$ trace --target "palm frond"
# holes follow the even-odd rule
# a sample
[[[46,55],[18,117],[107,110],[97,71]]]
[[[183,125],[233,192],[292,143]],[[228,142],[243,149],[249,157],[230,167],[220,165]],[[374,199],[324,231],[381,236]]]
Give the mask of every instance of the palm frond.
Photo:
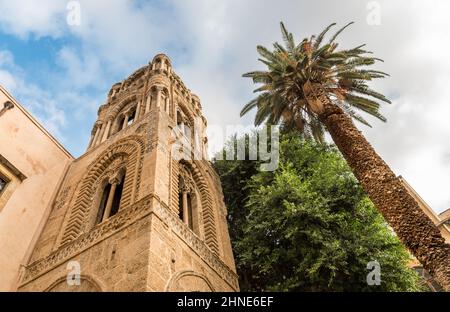
[[[357,112],[364,112],[386,122],[386,118],[380,113],[380,103],[390,103],[386,96],[370,88],[368,82],[376,78],[383,78],[389,76],[384,72],[370,68],[377,62],[383,60],[370,56],[372,52],[365,49],[365,45],[360,45],[350,49],[340,49],[335,39],[354,22],[345,25],[336,32],[327,43],[323,44],[323,40],[335,23],[328,25],[317,37],[313,36],[307,37],[296,46],[292,33],[288,32],[283,23],[280,23],[281,31],[284,44],[274,43],[272,50],[258,45],[257,50],[261,56],[260,60],[266,67],[266,71],[253,71],[242,75],[252,79],[255,84],[261,84],[253,91],[259,95],[243,107],[241,113],[241,117],[256,107],[255,126],[264,123],[277,124],[282,123],[284,127],[296,129],[306,137],[310,137],[319,142],[324,142],[325,127],[320,121],[320,102],[307,100],[304,90],[305,85],[311,84],[323,90],[328,98],[328,105],[336,105],[341,107],[342,111],[355,120],[370,127],[370,123]]]
[[[386,118],[379,112],[379,103],[363,97],[348,95],[345,100],[349,104],[353,107],[357,108],[385,122]]]
[[[315,49],[319,48],[321,43],[322,43],[323,39],[326,34],[332,27],[336,25],[336,23],[332,23],[323,30],[317,37],[317,38],[314,43],[314,49]]]
[[[293,52],[295,48],[295,44],[294,39],[292,33],[289,33],[282,22],[280,22],[280,26],[282,34],[283,39],[288,50],[291,54]]]
[[[258,45],[257,48],[258,53],[264,58],[267,60],[272,62],[276,60],[276,57],[274,53],[270,51],[265,47],[260,45]]]
[[[325,141],[325,130],[322,123],[318,120],[319,119],[315,117],[310,119],[310,123],[309,124],[311,132],[312,137],[319,143],[323,144]]]
[[[388,99],[382,94],[371,89],[366,85],[361,85],[355,84],[348,87],[348,90],[354,92],[370,96],[377,99],[387,103],[391,104],[391,101]]]
[[[349,116],[361,123],[371,128],[372,127],[370,123],[365,120],[362,116],[357,113],[348,105],[339,105]]]
[[[331,38],[329,42],[330,43],[334,42],[334,41],[339,35],[341,33],[349,26],[355,23],[353,22],[351,22],[347,24],[337,31]]]
[[[243,116],[251,110],[256,107],[260,106],[269,98],[269,94],[267,93],[263,93],[261,94],[246,104],[242,109],[240,113],[241,118]]]

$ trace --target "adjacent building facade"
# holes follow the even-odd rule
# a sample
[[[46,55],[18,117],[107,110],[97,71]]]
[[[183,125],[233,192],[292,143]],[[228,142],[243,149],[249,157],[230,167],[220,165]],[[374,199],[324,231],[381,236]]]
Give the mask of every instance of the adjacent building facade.
[[[35,239],[35,234],[46,221],[46,217],[50,212],[52,200],[55,196],[65,170],[74,158],[0,85],[0,251],[0,291],[16,290],[18,273],[21,265]]]
[[[206,123],[198,97],[191,93],[172,69],[171,61],[165,55],[159,54],[146,66],[138,70],[122,82],[114,85],[109,92],[107,102],[99,108],[87,151],[77,159],[67,159],[53,188],[56,190],[43,226],[36,234],[17,279],[16,288],[20,291],[238,291],[238,283],[228,231],[226,217],[227,213],[218,176],[205,157],[207,148]],[[178,143],[183,141],[183,152],[178,153]],[[16,241],[21,236],[11,235]],[[36,202],[29,198],[28,205]]]

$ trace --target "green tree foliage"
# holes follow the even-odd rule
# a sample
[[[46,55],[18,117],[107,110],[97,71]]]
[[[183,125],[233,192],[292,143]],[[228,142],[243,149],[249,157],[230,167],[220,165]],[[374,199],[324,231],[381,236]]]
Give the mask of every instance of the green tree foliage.
[[[242,290],[251,291],[408,291],[419,290],[418,275],[407,267],[410,256],[386,224],[365,194],[335,147],[330,145],[321,145],[292,134],[282,134],[280,141],[280,166],[275,172],[258,172],[259,165],[256,161],[220,160],[213,163],[221,178],[226,202],[229,209],[230,231]],[[369,271],[366,264],[374,259],[381,264],[381,285],[369,286],[365,280]]]

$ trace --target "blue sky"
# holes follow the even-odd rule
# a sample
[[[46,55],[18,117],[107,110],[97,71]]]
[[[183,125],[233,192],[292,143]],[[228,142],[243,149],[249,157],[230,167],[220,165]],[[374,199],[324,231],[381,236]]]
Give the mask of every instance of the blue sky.
[[[130,22],[134,16],[145,17],[144,13],[152,11],[164,12],[160,17],[175,19],[174,12],[169,4],[156,1],[112,1],[84,9],[86,4],[80,1],[81,25],[71,26],[64,22],[71,10],[64,6],[71,1],[43,1],[42,7],[49,3],[49,16],[38,25],[28,24],[26,28],[15,27],[14,23],[2,21],[0,36],[0,50],[3,56],[2,69],[12,74],[18,80],[13,83],[4,78],[3,83],[23,105],[29,109],[68,149],[76,157],[84,152],[90,133],[91,127],[96,118],[97,107],[102,104],[111,85],[123,79],[137,68],[146,64],[157,53],[163,51],[172,56],[174,64],[187,58],[189,50],[184,46],[182,40],[176,40],[176,44],[170,40],[160,41],[156,44],[151,43],[153,39],[146,35],[147,25],[144,21],[141,29],[122,34],[122,36],[136,37],[136,41],[145,43],[131,55],[127,55],[127,47],[117,47],[121,42],[113,42],[115,53],[118,52],[116,60],[113,55],[106,59],[110,53],[103,51],[104,55],[96,55],[98,49],[108,49],[107,45],[102,47],[97,47],[102,42],[96,42],[94,38],[85,38],[92,28],[99,27],[110,33],[108,29],[111,24],[121,22],[120,9],[127,8],[124,22]],[[118,16],[106,18],[102,25],[88,25],[86,31],[82,30],[83,25],[93,23],[99,14],[111,7],[116,7]],[[3,4],[13,12],[17,12],[21,7],[29,6],[29,17],[32,21],[34,14],[41,14],[32,10],[35,3],[28,1],[17,1],[24,4]],[[127,45],[135,43],[130,40],[124,40]],[[152,21],[159,23],[160,16]],[[23,90],[32,86],[33,91]],[[56,6],[50,4],[59,2]]]
[[[450,139],[448,93],[450,62],[447,55],[450,39],[447,33],[450,23],[447,17],[450,7],[447,1],[435,1],[432,6],[426,1],[368,1],[360,0],[324,1],[190,0],[142,1],[118,0],[74,1],[80,5],[81,25],[68,25],[67,18],[69,12],[66,0],[0,0],[0,83],[44,124],[75,157],[84,153],[98,108],[104,101],[111,85],[125,78],[135,70],[149,62],[155,54],[162,52],[170,57],[176,71],[190,89],[200,97],[204,112],[210,124],[222,126],[239,124],[250,125],[253,117],[239,118],[240,107],[252,98],[252,83],[240,76],[245,72],[259,68],[255,48],[257,44],[269,45],[280,38],[278,22],[282,20],[298,39],[320,31],[331,22],[342,24],[352,21],[357,22],[341,36],[342,46],[347,47],[363,43],[385,62],[380,68],[390,73],[392,77],[373,86],[388,95],[394,103],[382,109],[389,123],[373,122],[373,128],[360,128],[375,148],[397,174],[402,174],[437,212],[450,207],[448,188],[450,181],[450,148],[446,144]]]

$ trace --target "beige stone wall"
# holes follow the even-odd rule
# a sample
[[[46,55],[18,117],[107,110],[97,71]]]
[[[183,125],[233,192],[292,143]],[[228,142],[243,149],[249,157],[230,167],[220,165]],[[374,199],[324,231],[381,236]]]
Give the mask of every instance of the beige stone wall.
[[[122,211],[113,217],[112,222],[117,221],[115,227],[110,227],[104,223],[95,228],[92,234],[83,236],[44,258],[29,265],[29,271],[24,272],[19,291],[46,291],[51,290],[76,291],[78,286],[64,285],[64,280],[72,269],[68,265],[70,261],[77,261],[80,265],[80,275],[98,286],[100,291],[236,291],[238,287],[236,274],[187,229],[172,211],[157,199],[144,198],[132,209]],[[78,290],[86,290],[83,283]]]
[[[192,250],[195,243],[189,244],[189,233],[184,238],[182,234],[174,233],[172,227],[177,226],[168,219],[164,219],[160,214],[156,213],[152,215],[150,243],[149,264],[147,283],[148,291],[234,291],[238,290],[237,281],[237,276],[228,272],[230,278],[225,277],[227,275],[222,269],[229,267],[226,265],[218,266],[219,256],[216,259],[204,260],[214,256],[212,253],[207,253],[208,249],[200,248],[197,250]],[[182,228],[181,224],[177,225]]]
[[[146,218],[128,225],[123,228],[101,237],[92,245],[81,245],[79,249],[74,250],[73,254],[68,253],[66,258],[58,262],[51,266],[49,271],[45,270],[41,271],[30,279],[26,278],[19,291],[48,291],[60,281],[59,291],[85,291],[76,285],[69,286],[66,282],[67,274],[71,272],[73,268],[69,261],[77,261],[80,265],[80,274],[92,281],[100,288],[99,291],[146,291],[146,286],[147,268],[149,251],[148,249],[150,238],[150,219]]]
[[[33,242],[33,238],[45,216],[48,208],[65,168],[72,159],[71,155],[18,103],[0,86],[0,110],[6,101],[11,101],[15,107],[6,111],[0,117],[0,155],[26,177],[22,180],[10,172],[5,164],[0,165],[0,171],[12,180],[0,198],[0,251],[0,291],[6,291],[14,289],[19,267],[27,253],[28,248]]]

